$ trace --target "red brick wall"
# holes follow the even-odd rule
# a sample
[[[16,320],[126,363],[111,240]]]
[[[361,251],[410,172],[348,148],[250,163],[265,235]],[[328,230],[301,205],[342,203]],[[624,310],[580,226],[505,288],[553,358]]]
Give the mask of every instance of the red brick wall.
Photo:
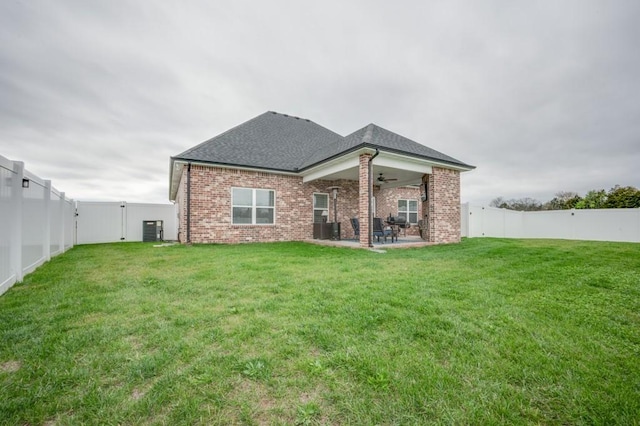
[[[301,177],[249,171],[193,165],[191,169],[191,243],[233,243],[275,241],[299,241],[313,238],[313,193],[329,193],[329,221],[333,221],[334,213],[334,202],[331,192],[327,188],[331,186],[340,186],[337,202],[338,220],[341,224],[341,238],[353,238],[353,233],[349,218],[358,216],[358,182],[342,180],[332,181],[316,181],[304,184]],[[275,225],[233,225],[231,217],[231,187],[243,187],[275,190]],[[180,242],[186,242],[186,176],[187,170],[185,167],[176,200],[180,205]]]
[[[375,217],[386,218],[391,213],[392,216],[398,216],[398,209],[397,207],[399,199],[410,199],[418,201],[418,220],[422,219],[422,204],[420,196],[420,189],[416,187],[403,187],[387,189],[383,187],[375,187],[374,191],[374,195],[376,198],[376,208]],[[406,235],[420,235],[416,224],[406,230]]]
[[[334,201],[329,186],[339,186],[338,199],[338,220],[341,224],[341,238],[354,239],[350,218],[359,216],[359,208],[366,208],[366,199],[359,198],[359,182],[346,180],[302,182],[302,177],[204,166],[191,165],[191,243],[234,243],[276,241],[299,241],[313,238],[313,192],[329,194],[329,222],[334,220]],[[418,217],[422,219],[424,211],[428,211],[430,217],[429,241],[441,243],[460,241],[460,185],[459,172],[440,168],[433,168],[433,173],[428,181],[429,202],[419,203]],[[259,188],[276,190],[276,218],[274,225],[232,225],[231,220],[231,187]],[[397,216],[397,199],[420,199],[419,188],[398,188],[387,190],[374,187],[377,205],[376,217],[387,217],[390,212]],[[186,228],[186,180],[187,169],[185,165],[176,198],[179,208],[179,237],[181,242],[186,242],[187,233]],[[407,235],[418,235],[418,227],[410,227]],[[366,235],[366,223],[361,223],[361,235]]]
[[[427,240],[431,242],[440,243],[451,243],[460,242],[460,229],[461,225],[460,220],[460,172],[455,170],[433,167],[433,173],[427,176],[428,200],[422,205],[428,212],[428,225]]]

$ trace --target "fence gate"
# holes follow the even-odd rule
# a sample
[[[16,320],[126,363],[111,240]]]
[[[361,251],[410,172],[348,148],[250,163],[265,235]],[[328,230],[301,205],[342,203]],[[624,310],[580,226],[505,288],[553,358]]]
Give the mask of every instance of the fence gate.
[[[125,240],[126,218],[125,209],[127,205],[123,202],[79,202],[77,208],[77,244],[98,243],[103,243],[121,241]]]

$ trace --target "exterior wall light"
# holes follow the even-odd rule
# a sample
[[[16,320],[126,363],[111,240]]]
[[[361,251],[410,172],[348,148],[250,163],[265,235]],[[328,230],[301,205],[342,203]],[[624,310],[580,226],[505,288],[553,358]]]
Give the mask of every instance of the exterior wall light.
[[[30,184],[30,180],[26,178],[23,178],[22,181],[22,188],[29,188]]]

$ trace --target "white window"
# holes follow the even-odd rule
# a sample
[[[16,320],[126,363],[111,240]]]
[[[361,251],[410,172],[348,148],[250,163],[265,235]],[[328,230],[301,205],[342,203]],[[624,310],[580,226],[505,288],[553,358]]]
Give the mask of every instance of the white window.
[[[329,194],[317,193],[313,193],[313,218],[314,223],[320,223],[324,222],[323,217],[323,213],[325,213],[324,217],[328,219],[329,199]]]
[[[275,190],[244,188],[232,188],[232,224],[274,224],[275,220]]]
[[[402,199],[398,201],[398,217],[404,217],[410,224],[417,224],[418,220],[418,200],[410,200]]]

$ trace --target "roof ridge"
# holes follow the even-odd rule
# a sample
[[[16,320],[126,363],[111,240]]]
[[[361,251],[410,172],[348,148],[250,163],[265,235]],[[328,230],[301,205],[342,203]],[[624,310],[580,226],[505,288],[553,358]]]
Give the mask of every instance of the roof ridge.
[[[332,154],[328,155],[322,155],[321,158],[317,155],[320,151],[324,151],[328,152],[337,151],[333,148],[340,145],[338,144],[344,143],[359,132],[365,131],[365,135],[357,139],[363,143],[361,144],[366,144],[365,137],[368,137],[369,141],[372,137],[373,123],[365,127],[360,128],[352,132],[345,136],[341,136],[329,145],[319,147],[307,156],[302,163],[301,169],[305,169],[314,165],[332,158],[336,155]],[[338,148],[338,152],[342,153],[353,148],[353,146],[346,146],[348,147]],[[371,131],[367,136],[367,130]]]
[[[291,115],[274,111],[266,111],[269,113],[283,116],[288,118],[292,118],[300,120],[303,120],[307,122],[313,123],[317,125],[319,125],[318,124],[309,119],[301,117]],[[326,129],[329,130],[331,129]]]
[[[307,156],[303,168],[304,169],[346,153],[359,147],[375,147],[381,150],[395,153],[415,155],[433,161],[438,161],[447,164],[476,168],[457,159],[407,137],[372,123],[351,133],[343,138],[323,148],[330,150],[326,148],[334,148],[332,153],[324,156],[320,158],[316,155],[319,150],[314,151],[312,155]],[[400,146],[390,146],[389,144],[379,143],[379,138],[385,139],[387,134],[388,135],[420,148],[417,152],[413,149],[408,150],[404,147]],[[348,142],[341,147],[339,146],[338,142]],[[309,165],[311,159],[315,161]],[[361,132],[365,133],[360,136]]]
[[[299,169],[303,169],[307,167],[306,164],[309,159],[314,157],[316,153],[317,153],[322,150],[327,150],[331,147],[340,142],[345,140],[345,136],[343,136],[334,132],[337,136],[336,139],[332,142],[326,145],[323,145],[319,146],[314,150],[307,155],[300,163]]]
[[[365,134],[363,135],[362,142],[365,143],[371,143],[371,142],[373,135],[373,130],[375,126],[372,122],[370,124],[366,126]]]

